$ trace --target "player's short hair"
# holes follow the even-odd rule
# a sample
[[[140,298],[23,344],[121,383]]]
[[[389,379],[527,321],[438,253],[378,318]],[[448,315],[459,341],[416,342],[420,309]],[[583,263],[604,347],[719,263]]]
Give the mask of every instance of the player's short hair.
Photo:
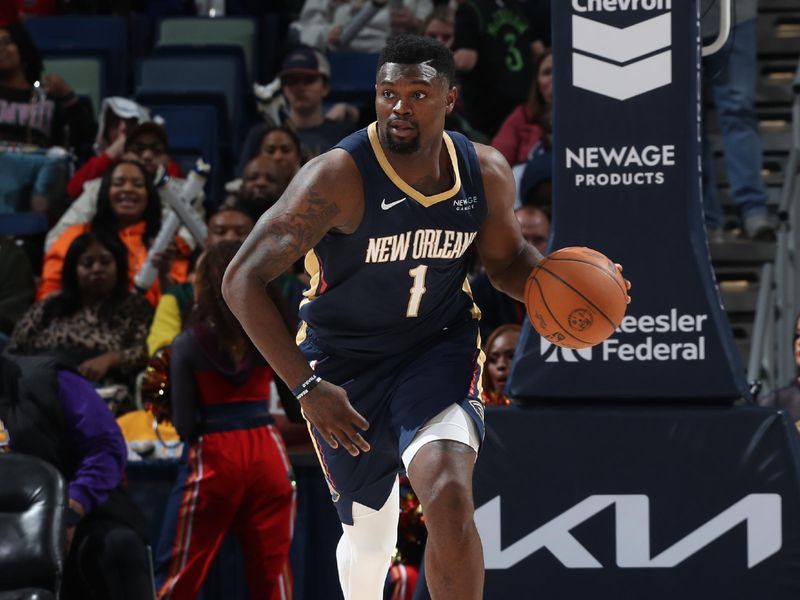
[[[410,64],[416,64],[427,63],[437,71],[440,76],[445,78],[450,88],[455,84],[455,65],[451,51],[440,42],[434,39],[414,34],[401,34],[390,37],[386,45],[380,54],[376,69],[376,74],[385,63]]]

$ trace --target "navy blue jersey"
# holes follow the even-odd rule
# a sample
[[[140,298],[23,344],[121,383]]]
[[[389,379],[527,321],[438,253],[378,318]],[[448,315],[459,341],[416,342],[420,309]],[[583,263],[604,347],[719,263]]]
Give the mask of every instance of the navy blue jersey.
[[[422,194],[401,179],[390,165],[379,143],[376,123],[343,139],[336,147],[350,152],[359,170],[364,188],[364,210],[362,222],[353,234],[328,233],[306,257],[306,268],[311,276],[310,287],[300,307],[300,315],[303,321],[298,337],[298,344],[308,335],[330,354],[360,356],[384,356],[408,351],[446,328],[480,316],[469,291],[465,253],[474,239],[487,213],[486,202],[478,159],[473,144],[461,134],[446,131],[444,141],[451,160],[455,184],[448,190],[430,197]]]

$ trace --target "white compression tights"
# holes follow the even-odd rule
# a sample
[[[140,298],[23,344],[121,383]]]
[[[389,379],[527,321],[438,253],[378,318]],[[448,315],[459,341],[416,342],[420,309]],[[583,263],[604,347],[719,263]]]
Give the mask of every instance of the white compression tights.
[[[340,581],[345,600],[382,600],[385,581],[392,555],[396,545],[399,510],[399,481],[396,477],[392,490],[383,506],[377,511],[358,503],[353,504],[353,525],[343,525],[343,534],[338,544],[336,553]]]
[[[343,534],[337,547],[337,558],[340,581],[345,600],[382,600],[385,581],[396,542],[399,511],[399,479],[396,478],[392,490],[382,508],[377,511],[358,503],[353,504],[353,526],[343,525]],[[408,468],[419,450],[427,443],[438,440],[453,440],[466,444],[475,450],[477,456],[480,440],[476,426],[463,408],[454,404],[448,406],[421,428],[402,455],[403,464]]]

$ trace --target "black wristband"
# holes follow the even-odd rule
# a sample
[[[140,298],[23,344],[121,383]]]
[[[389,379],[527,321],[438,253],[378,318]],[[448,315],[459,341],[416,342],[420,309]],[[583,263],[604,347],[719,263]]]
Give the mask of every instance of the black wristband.
[[[292,393],[298,401],[300,400],[312,390],[320,383],[323,382],[321,378],[315,374],[313,374],[299,386],[292,391]]]

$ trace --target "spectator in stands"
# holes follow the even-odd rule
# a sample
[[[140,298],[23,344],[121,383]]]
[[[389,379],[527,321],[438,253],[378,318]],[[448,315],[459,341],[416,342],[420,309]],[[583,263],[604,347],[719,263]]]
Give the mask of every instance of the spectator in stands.
[[[99,230],[80,234],[67,249],[61,276],[61,290],[30,308],[16,326],[8,346],[8,352],[21,355],[54,354],[86,378],[102,387],[117,386],[112,401],[116,412],[123,412],[133,407],[131,391],[134,377],[146,364],[147,356],[145,340],[154,309],[145,298],[129,291],[127,250],[119,240]]]
[[[515,108],[503,122],[499,130],[492,141],[492,146],[501,152],[511,166],[526,162],[530,156],[530,152],[542,137],[544,128],[544,121],[551,121],[550,115],[552,108],[552,54],[546,50],[539,59],[535,68],[536,76],[532,82],[527,101]]]
[[[294,161],[281,165],[268,156],[260,154],[248,162],[244,171],[238,193],[240,203],[249,211],[252,217],[256,220],[277,201],[290,182],[297,170],[299,162]]]
[[[482,375],[483,391],[482,399],[485,405],[507,405],[511,403],[510,399],[505,395],[505,384],[509,374],[515,351],[519,341],[520,331],[520,326],[516,324],[507,324],[499,327],[490,334],[485,347],[486,359]]]
[[[323,103],[330,90],[330,66],[325,56],[318,51],[308,47],[298,47],[290,52],[284,59],[279,77],[282,91],[286,103],[285,110],[279,111],[278,116],[280,123],[259,124],[250,131],[244,145],[243,156],[252,157],[254,148],[276,124],[295,131],[300,141],[305,158],[311,158],[328,150],[355,129],[354,120],[334,120],[324,113]]]
[[[341,36],[344,26],[350,22],[367,3],[356,0],[338,0],[334,2],[327,0],[305,0],[298,20],[291,24],[290,35],[294,36],[301,44],[314,47],[321,51],[336,50],[349,50],[361,52],[379,53],[385,45],[390,33],[415,33],[419,31],[422,20],[432,11],[432,0],[406,0],[381,8],[362,28],[349,43],[343,44]]]
[[[516,106],[525,102],[529,94],[533,73],[533,41],[530,25],[518,1],[476,0],[457,4],[453,47],[456,69],[460,73],[467,119],[472,126],[490,139],[494,136],[501,124]]]
[[[41,57],[28,31],[20,24],[10,24],[0,29],[0,172],[4,173],[0,180],[0,212],[33,210],[38,212],[57,211],[64,194],[68,171],[65,151],[59,147],[90,142],[94,132],[94,121],[90,107],[76,96],[64,79],[55,74],[42,75],[43,65]]]
[[[167,290],[160,298],[147,339],[148,352],[151,356],[159,349],[171,344],[173,340],[183,329],[194,302],[193,286],[191,281],[186,281]],[[208,221],[208,236],[205,243],[206,248],[221,241],[230,240],[242,242],[253,228],[256,220],[246,208],[235,199],[230,203],[226,201]]]
[[[0,352],[4,348],[15,325],[35,299],[35,286],[32,269],[26,253],[11,236],[0,236]]]
[[[524,238],[530,243],[535,246],[540,253],[545,254],[549,240],[550,234],[550,212],[544,207],[533,205],[525,205],[515,210],[515,214],[520,224],[521,231]]]
[[[427,16],[423,22],[421,31],[423,35],[438,40],[448,48],[452,48],[454,38],[455,22],[455,13],[453,8],[448,5],[440,5],[434,7],[431,13]]]
[[[291,128],[285,127],[258,126],[258,130],[254,130],[248,138],[242,153],[240,164],[241,181],[237,184],[233,182],[227,186],[230,191],[239,192],[246,178],[249,188],[244,192],[245,201],[250,193],[276,201],[304,162],[299,138]]]
[[[61,275],[67,250],[75,238],[88,231],[101,231],[118,237],[128,249],[128,286],[133,289],[133,279],[146,260],[149,248],[161,226],[161,208],[159,198],[148,174],[140,163],[123,159],[103,177],[97,197],[97,211],[90,222],[72,225],[64,230],[52,244],[45,254],[42,279],[36,296],[40,301],[61,288]],[[147,299],[155,306],[163,290],[187,279],[189,248],[180,236],[176,236],[174,248],[153,257],[160,274],[146,294]]]
[[[176,165],[172,165],[167,149],[168,141],[166,130],[161,124],[151,121],[147,121],[138,125],[126,134],[122,159],[138,162],[144,169],[150,182],[155,183],[164,171],[180,172]],[[44,248],[48,251],[56,239],[71,226],[90,222],[97,211],[98,194],[101,187],[102,177],[84,183],[83,192],[69,207],[56,224],[47,234]],[[179,197],[185,180],[171,176],[161,189],[158,194],[163,195],[162,188]],[[193,207],[200,219],[204,217],[203,198],[201,193],[193,202]],[[194,248],[195,241],[186,229],[182,228],[179,234],[189,248]],[[171,210],[166,201],[162,199],[163,219],[167,216]]]
[[[168,505],[156,560],[158,598],[195,599],[221,542],[230,530],[240,539],[245,558],[249,592],[252,598],[292,598],[288,557],[294,518],[295,495],[292,470],[281,438],[267,410],[272,372],[224,302],[220,291],[224,271],[241,244],[230,240],[208,246],[198,263],[195,284],[196,305],[192,315],[192,325],[173,341],[170,376],[173,421],[182,439],[189,445],[182,462],[180,473]],[[186,538],[187,527],[193,534]]]
[[[452,48],[454,36],[455,18],[455,10],[446,3],[435,5],[433,11],[424,19],[421,31],[423,35],[438,40],[448,48]],[[454,110],[445,116],[445,130],[461,132],[474,141],[488,142],[481,133],[474,130],[466,120],[463,115],[464,110],[463,101],[459,92]]]
[[[731,188],[732,197],[744,235],[753,240],[771,241],[775,239],[774,226],[768,214],[767,202],[768,196],[761,172],[763,159],[762,144],[755,107],[755,87],[758,70],[756,59],[757,43],[757,0],[735,0],[732,7],[735,21],[725,46],[716,53],[704,59],[703,68],[718,115],[727,173]],[[711,241],[722,241],[722,213],[717,194],[717,184],[712,146],[706,126],[703,137],[703,200],[706,225]],[[707,0],[702,4],[711,6],[703,8],[702,30],[704,38],[715,37],[719,21],[719,3]]]
[[[798,315],[794,323],[793,346],[793,350],[795,362],[797,369],[796,377],[786,385],[758,399],[758,405],[776,408],[786,412],[795,424],[800,423],[800,315]]]
[[[545,137],[531,151],[528,161],[511,169],[518,182],[518,205],[530,205],[542,207],[548,215],[552,213],[551,207],[552,203],[552,164],[553,160],[552,153],[548,146],[549,135],[545,132]]]
[[[121,487],[126,464],[126,446],[112,415],[89,382],[49,357],[0,356],[0,438],[9,438],[5,450],[35,456],[51,464],[62,474],[68,485],[68,505],[65,512],[67,558],[63,568],[63,579],[59,597],[65,600],[94,598],[108,600],[152,597],[145,535],[146,525],[144,517]],[[5,481],[1,485],[8,486],[14,483]]]
[[[126,133],[135,128],[140,122],[150,121],[150,114],[148,110],[135,102],[123,97],[109,97],[104,99],[99,114],[99,123],[94,146],[97,156],[91,158],[73,175],[67,187],[68,195],[72,199],[79,197],[83,190],[85,182],[100,177],[123,156],[127,137]],[[183,173],[178,165],[170,159],[166,165],[167,173],[172,177],[182,177]]]

